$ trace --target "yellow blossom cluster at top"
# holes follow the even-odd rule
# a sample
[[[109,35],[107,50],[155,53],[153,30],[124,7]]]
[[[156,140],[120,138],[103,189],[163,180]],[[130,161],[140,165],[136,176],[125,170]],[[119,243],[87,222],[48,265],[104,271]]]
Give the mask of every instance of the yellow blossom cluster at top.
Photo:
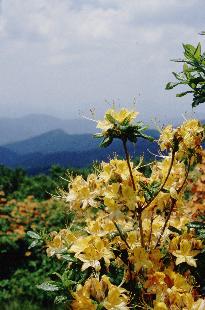
[[[136,117],[139,113],[140,112],[130,111],[124,108],[118,112],[114,109],[110,109],[107,111],[103,120],[98,121],[97,126],[97,128],[101,129],[104,133],[105,132],[109,129],[113,128],[114,124],[122,125],[124,124],[131,123]]]

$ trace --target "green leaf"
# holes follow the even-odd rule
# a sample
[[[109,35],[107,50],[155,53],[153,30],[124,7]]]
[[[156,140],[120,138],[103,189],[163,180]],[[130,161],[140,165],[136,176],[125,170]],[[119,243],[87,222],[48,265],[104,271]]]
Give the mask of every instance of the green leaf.
[[[103,133],[97,133],[93,135],[95,139],[96,138],[102,138],[104,136]]]
[[[198,43],[197,48],[195,50],[194,55],[197,60],[200,61],[201,57],[201,45],[202,44]]]
[[[189,93],[193,93],[193,91],[188,91],[184,92],[181,93],[177,94],[176,93],[176,97],[182,97],[188,94]]]
[[[173,226],[169,226],[168,229],[173,232],[178,234],[180,235],[183,233],[181,231]]]
[[[152,142],[154,142],[155,139],[154,138],[143,133],[140,133],[140,137],[148,140]]]
[[[189,44],[183,44],[184,50],[184,56],[189,59],[192,60],[194,58],[195,48],[193,45]]]
[[[178,73],[180,74],[173,72],[172,73],[175,77],[176,79],[180,81],[184,81],[184,77],[183,73]]]
[[[33,231],[28,231],[27,234],[30,238],[35,239],[41,239],[41,236]]]
[[[62,255],[61,258],[67,261],[71,262],[75,262],[78,260],[76,258],[68,254],[64,254],[66,255]]]
[[[189,66],[185,63],[184,62],[183,69],[184,73],[188,71],[189,71]]]
[[[55,304],[59,304],[64,303],[67,301],[67,297],[62,295],[58,295],[60,296],[56,296],[54,302]]]
[[[188,223],[187,226],[190,228],[201,229],[205,229],[205,223],[201,222],[190,222],[192,223]]]
[[[116,120],[108,113],[105,115],[106,121],[107,119],[110,123],[115,124],[116,124]]]
[[[29,249],[33,248],[34,247],[39,244],[39,239],[37,239],[33,241],[28,248]]]
[[[127,116],[121,124],[121,126],[127,126],[128,125],[130,121],[130,117],[128,115],[128,118]]]
[[[50,282],[45,282],[39,285],[37,285],[37,288],[45,291],[58,291],[60,289],[58,285],[54,284],[55,282],[54,283]]]
[[[165,89],[167,90],[171,90],[172,89],[176,86],[180,84],[181,83],[178,83],[168,82],[166,85]]]
[[[189,79],[191,77],[190,70],[189,66],[185,63],[184,63],[183,67],[183,71],[187,79]]]
[[[194,98],[192,103],[192,107],[196,107],[197,106],[201,103],[204,103],[205,101],[205,96],[203,97],[198,97]]]
[[[102,147],[107,147],[112,143],[113,139],[111,137],[107,137],[104,139],[103,140],[100,145]]]

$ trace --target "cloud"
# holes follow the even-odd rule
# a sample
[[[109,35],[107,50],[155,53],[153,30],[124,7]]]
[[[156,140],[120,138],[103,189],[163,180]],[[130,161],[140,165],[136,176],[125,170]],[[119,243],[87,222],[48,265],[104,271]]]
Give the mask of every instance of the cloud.
[[[118,42],[133,40],[135,38],[142,43],[147,43],[152,44],[159,41],[172,25],[169,18],[170,10],[176,12],[181,9],[185,10],[196,4],[197,0],[189,0],[181,5],[179,1],[172,0],[168,1],[156,0],[125,0],[112,0],[106,1],[98,0],[94,1],[48,0],[4,0],[2,12],[3,20],[1,24],[1,32],[9,38],[25,44],[30,41],[40,43],[42,48],[46,48],[51,57],[60,56],[65,59],[66,54],[72,53],[95,48]],[[165,21],[170,21],[165,27],[164,22],[158,23],[162,15],[166,17]],[[155,27],[153,29],[153,23],[155,23]]]
[[[142,112],[148,110],[155,112],[157,103],[160,111],[170,109],[170,101],[174,98],[173,94],[166,95],[164,91],[164,84],[170,77],[170,72],[176,68],[175,64],[169,62],[170,58],[181,56],[181,42],[191,42],[196,43],[198,39],[197,34],[201,29],[203,22],[203,0],[189,0],[185,1],[171,0],[167,1],[161,0],[1,0],[0,28],[1,52],[0,63],[0,70],[5,73],[0,80],[0,89],[2,96],[2,102],[7,103],[14,112],[20,101],[22,106],[22,113],[38,111],[63,114],[66,110],[72,115],[84,105],[86,109],[90,103],[96,103],[98,109],[103,109],[100,104],[105,98],[110,99],[120,97],[122,102],[128,102],[140,92],[141,94]],[[0,103],[0,111],[3,104]],[[168,103],[163,103],[164,99]]]

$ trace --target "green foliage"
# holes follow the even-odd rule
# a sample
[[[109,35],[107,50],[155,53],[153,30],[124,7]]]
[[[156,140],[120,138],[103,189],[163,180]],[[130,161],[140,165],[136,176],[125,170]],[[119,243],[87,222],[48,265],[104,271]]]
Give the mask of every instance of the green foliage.
[[[182,72],[178,73],[173,72],[174,77],[176,78],[177,82],[171,82],[167,83],[166,88],[168,90],[175,88],[176,86],[183,85],[188,86],[187,90],[176,95],[178,97],[182,97],[188,94],[193,94],[192,107],[196,107],[200,104],[205,102],[205,54],[201,50],[201,45],[200,43],[195,47],[190,44],[183,44],[184,52],[184,59],[173,60],[177,62],[183,63],[183,68]]]
[[[6,310],[8,308],[4,305],[8,304],[8,302],[13,304],[13,308],[15,309],[15,304],[22,303],[26,303],[29,299],[29,303],[36,305],[36,309],[49,308],[50,309],[52,301],[55,296],[51,293],[49,294],[42,291],[37,290],[36,286],[42,281],[45,280],[45,274],[50,277],[53,271],[59,270],[59,265],[54,261],[49,260],[46,256],[36,250],[33,252],[31,257],[26,259],[20,267],[13,273],[11,278],[4,279],[0,281],[0,295],[1,309],[5,307]]]
[[[39,305],[34,303],[34,304],[29,301],[19,302],[21,301],[16,300],[14,301],[12,301],[1,304],[1,310],[20,310],[18,309],[25,310],[44,310],[48,309],[48,307],[47,306]],[[65,309],[63,308],[58,306],[58,307],[54,305],[49,304],[49,309],[50,310],[56,310]]]
[[[2,165],[0,165],[0,191],[5,191],[3,192],[7,195],[6,196],[18,190],[20,186],[25,178],[26,173],[25,172],[23,169],[18,168],[14,170],[13,170]]]
[[[149,136],[143,131],[147,130],[147,128],[142,122],[138,122],[135,124],[131,124],[128,122],[130,121],[125,119],[122,123],[120,123],[116,120],[109,114],[106,115],[106,116],[108,120],[111,124],[113,124],[112,128],[110,128],[104,133],[96,134],[95,137],[98,138],[103,138],[103,140],[100,145],[102,147],[107,147],[112,143],[114,139],[119,139],[123,141],[129,141],[133,143],[137,143],[138,138],[148,139],[147,140],[151,141],[155,140],[150,136]]]
[[[0,308],[6,310],[29,309],[27,310],[52,309],[61,309],[58,307],[53,307],[52,303],[54,296],[51,291],[50,295],[35,287],[45,281],[45,274],[50,278],[52,273],[60,270],[61,264],[49,259],[39,251],[39,246],[51,230],[52,231],[69,224],[73,214],[68,213],[64,203],[52,199],[44,200],[51,197],[49,193],[54,194],[58,184],[62,188],[67,187],[69,174],[77,175],[82,171],[84,178],[88,172],[86,169],[72,171],[71,168],[68,172],[64,169],[58,166],[53,166],[50,171],[49,175],[28,176],[22,169],[17,169],[13,170],[0,165],[0,192],[0,232]],[[29,249],[29,243],[32,249],[32,253]],[[27,197],[30,193],[34,196]],[[24,234],[28,231],[28,234]]]
[[[36,199],[40,201],[49,199],[53,195],[54,195],[58,187],[62,188],[66,188],[69,178],[70,173],[75,176],[79,174],[86,178],[92,168],[74,169],[71,168],[67,169],[61,167],[57,165],[52,166],[50,170],[48,175],[42,174],[32,176],[28,176],[24,170],[20,168],[15,169],[11,169],[4,166],[0,164],[0,191],[3,191],[8,198],[11,199],[23,200],[27,197],[31,195]]]

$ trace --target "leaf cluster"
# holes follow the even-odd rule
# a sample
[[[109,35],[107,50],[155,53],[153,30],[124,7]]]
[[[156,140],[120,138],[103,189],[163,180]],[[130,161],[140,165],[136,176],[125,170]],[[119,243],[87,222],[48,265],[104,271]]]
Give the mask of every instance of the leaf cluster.
[[[176,95],[178,97],[182,97],[188,94],[193,94],[192,107],[196,107],[200,104],[205,102],[205,53],[201,49],[201,44],[199,43],[196,48],[190,44],[183,44],[184,52],[184,59],[178,59],[172,61],[183,63],[183,68],[182,72],[178,73],[173,72],[174,77],[176,78],[177,82],[171,82],[167,83],[166,88],[168,90],[175,88],[176,86],[183,85],[188,86],[187,90]]]
[[[130,116],[125,117],[123,121],[119,121],[113,117],[110,113],[106,113],[105,118],[105,120],[111,124],[110,128],[105,131],[103,131],[94,135],[95,138],[103,138],[103,139],[100,145],[102,147],[107,147],[112,143],[114,139],[119,139],[125,142],[129,141],[133,143],[137,143],[138,138],[148,139],[147,140],[151,141],[155,140],[150,136],[148,136],[145,132],[148,127],[143,124],[143,122],[137,122],[133,125],[130,121]]]

